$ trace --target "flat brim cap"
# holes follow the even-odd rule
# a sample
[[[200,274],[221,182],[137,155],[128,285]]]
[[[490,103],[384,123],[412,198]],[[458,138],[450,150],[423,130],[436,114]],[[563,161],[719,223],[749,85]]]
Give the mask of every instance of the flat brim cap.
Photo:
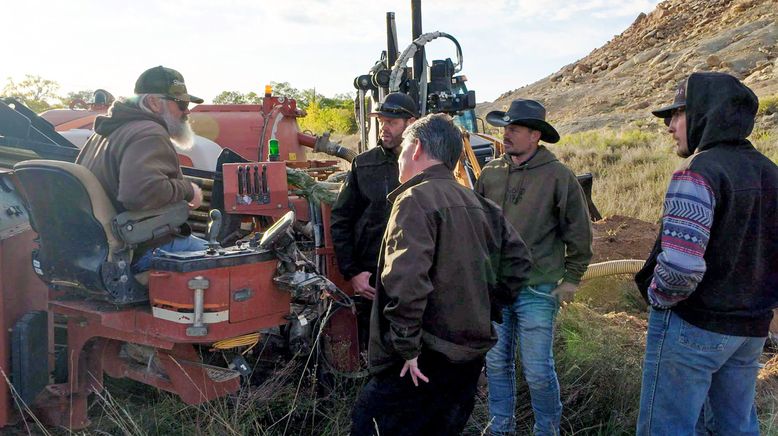
[[[675,92],[673,102],[669,105],[652,111],[652,114],[657,117],[665,119],[672,117],[672,112],[675,110],[686,106],[686,89],[687,79],[683,79],[678,85]]]
[[[654,110],[651,113],[655,116],[661,118],[670,118],[673,111],[679,108],[685,107],[687,105],[684,103],[673,103],[671,105]]]

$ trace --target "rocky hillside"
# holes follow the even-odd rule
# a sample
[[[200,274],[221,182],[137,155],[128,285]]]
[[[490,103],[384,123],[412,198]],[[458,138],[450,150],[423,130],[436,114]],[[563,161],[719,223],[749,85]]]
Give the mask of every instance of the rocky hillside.
[[[495,102],[480,104],[477,109],[480,116],[491,110],[504,110],[514,98],[533,98],[543,102],[549,110],[549,116],[561,131],[567,133],[606,127],[617,127],[632,123],[640,124],[651,118],[649,109],[670,102],[675,87],[682,78],[694,71],[720,71],[730,73],[745,81],[760,97],[778,94],[778,0],[665,0],[649,14],[640,14],[628,29],[584,58],[535,83],[503,94]]]

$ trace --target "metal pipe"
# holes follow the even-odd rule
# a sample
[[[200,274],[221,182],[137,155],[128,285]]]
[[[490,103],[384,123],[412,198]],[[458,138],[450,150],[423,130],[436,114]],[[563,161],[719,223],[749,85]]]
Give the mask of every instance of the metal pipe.
[[[365,90],[360,88],[357,93],[358,94],[357,99],[358,119],[359,125],[360,141],[358,145],[358,152],[361,153],[367,149],[367,141],[366,114],[367,112],[365,106],[366,95]]]
[[[204,325],[203,321],[204,305],[204,289],[194,289],[194,318],[193,327],[203,327]]]
[[[208,328],[204,321],[204,292],[209,286],[209,280],[201,276],[197,276],[188,281],[188,287],[195,292],[193,292],[193,303],[194,309],[193,320],[193,324],[186,329],[186,336],[199,337],[206,336],[208,333]]]
[[[387,12],[386,16],[387,34],[387,49],[386,68],[391,69],[397,58],[399,49],[398,49],[396,25],[394,12]]]
[[[422,23],[421,0],[411,0],[412,26],[412,36],[411,40],[415,41],[418,37],[422,35]],[[422,46],[415,54],[413,60],[413,72],[414,78],[418,83],[421,79],[421,75],[424,69],[425,51]]]

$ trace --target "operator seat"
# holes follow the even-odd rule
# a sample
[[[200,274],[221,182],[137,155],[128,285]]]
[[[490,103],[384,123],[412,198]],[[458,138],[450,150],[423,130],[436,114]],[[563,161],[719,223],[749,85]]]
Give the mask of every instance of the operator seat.
[[[180,225],[187,221],[188,207],[185,201],[154,210],[117,213],[97,178],[85,167],[74,163],[49,160],[29,160],[15,164],[14,172],[21,185],[32,228],[38,233],[38,248],[32,251],[32,261],[35,272],[52,287],[74,294],[102,300],[117,304],[129,304],[148,301],[147,272],[135,275],[130,272],[133,250],[139,244],[175,233]]]

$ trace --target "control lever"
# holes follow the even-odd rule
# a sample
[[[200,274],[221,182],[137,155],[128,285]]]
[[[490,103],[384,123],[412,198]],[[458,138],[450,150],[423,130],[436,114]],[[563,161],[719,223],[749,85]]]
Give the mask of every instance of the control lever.
[[[244,193],[244,181],[243,174],[244,170],[242,166],[237,167],[238,181],[238,195],[242,197]]]
[[[249,203],[250,203],[252,195],[254,194],[254,189],[252,188],[251,177],[251,169],[248,165],[247,167],[246,165],[244,173],[244,177],[246,189],[245,194],[247,198]]]
[[[261,184],[261,193],[259,196],[258,200],[260,204],[268,204],[270,201],[270,194],[268,188],[267,169],[267,165],[262,165]],[[255,166],[255,170],[259,170]]]
[[[217,239],[221,229],[222,220],[222,216],[221,212],[217,209],[212,209],[209,213],[208,238],[207,247],[208,245],[207,254],[216,254],[218,248],[221,248],[219,243]]]
[[[255,200],[259,200],[262,194],[264,194],[264,191],[262,191],[262,187],[260,186],[259,177],[259,169],[257,165],[256,165],[252,168],[254,168],[253,176],[254,188],[254,196]]]
[[[261,175],[262,181],[262,189],[263,193],[267,193],[268,192],[267,179],[267,165],[263,165],[262,168],[262,177]]]

